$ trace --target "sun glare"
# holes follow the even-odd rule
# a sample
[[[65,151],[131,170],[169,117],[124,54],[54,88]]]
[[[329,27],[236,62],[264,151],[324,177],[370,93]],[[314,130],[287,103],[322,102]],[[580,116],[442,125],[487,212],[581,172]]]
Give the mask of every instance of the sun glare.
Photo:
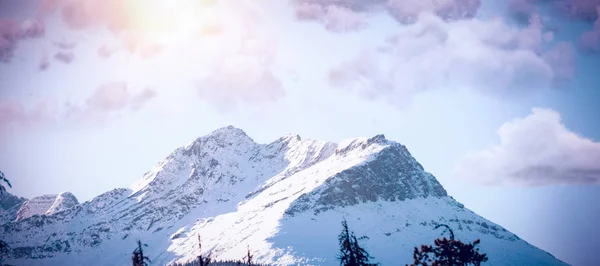
[[[180,1],[154,0],[152,1],[126,1],[124,9],[131,28],[142,35],[145,41],[156,42],[162,44],[172,44],[182,41],[190,36],[193,36],[195,32],[200,32],[205,25],[206,19],[213,16],[214,11],[212,6],[202,1]]]

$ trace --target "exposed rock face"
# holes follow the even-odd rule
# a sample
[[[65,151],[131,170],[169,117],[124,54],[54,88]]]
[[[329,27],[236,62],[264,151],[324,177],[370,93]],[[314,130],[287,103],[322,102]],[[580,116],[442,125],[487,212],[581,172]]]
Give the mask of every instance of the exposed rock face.
[[[15,221],[19,221],[30,217],[34,215],[50,215],[73,207],[79,204],[77,199],[71,192],[65,192],[58,195],[46,195],[35,197],[29,200],[27,200],[22,204],[17,212]]]
[[[30,217],[34,215],[41,215],[46,213],[54,203],[58,195],[44,195],[35,197],[23,203],[17,213],[16,222]]]
[[[296,202],[286,213],[292,216],[296,211],[312,210],[316,213],[337,207],[343,207],[356,205],[360,203],[375,202],[380,200],[391,201],[431,197],[447,197],[446,191],[432,175],[424,171],[423,167],[413,158],[405,147],[397,143],[387,142],[381,134],[360,144],[360,147],[365,147],[377,141],[388,146],[382,150],[372,159],[343,171],[326,181],[323,186],[301,196]],[[346,152],[348,148],[337,150],[338,154]],[[353,143],[348,147],[358,145]]]
[[[3,192],[5,193],[0,194],[0,225],[10,221],[14,221],[17,217],[17,213],[20,207],[27,199],[20,197],[15,196],[7,192]]]
[[[550,255],[530,245],[513,234],[473,213],[451,198],[433,176],[425,171],[403,145],[388,140],[382,135],[345,141],[340,144],[302,139],[296,135],[287,135],[269,144],[257,144],[241,130],[227,126],[176,150],[128,189],[114,189],[80,205],[72,195],[62,195],[53,199],[33,201],[28,212],[41,215],[25,215],[17,221],[4,224],[0,231],[12,248],[7,261],[19,265],[73,265],[94,263],[98,265],[125,265],[129,263],[131,250],[138,238],[149,244],[145,253],[158,265],[194,259],[198,234],[202,234],[203,248],[211,250],[216,259],[238,259],[244,256],[248,244],[259,262],[281,265],[337,265],[337,235],[341,219],[345,217],[357,234],[367,234],[366,246],[382,265],[396,265],[412,261],[412,248],[430,242],[440,234],[432,229],[439,223],[450,224],[459,238],[469,240],[482,238],[482,247],[491,257],[489,265],[532,265],[542,261],[546,265],[565,265]]]

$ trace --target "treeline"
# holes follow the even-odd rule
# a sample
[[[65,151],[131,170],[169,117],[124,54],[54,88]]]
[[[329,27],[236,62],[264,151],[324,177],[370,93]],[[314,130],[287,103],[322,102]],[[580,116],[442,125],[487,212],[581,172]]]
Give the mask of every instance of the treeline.
[[[415,247],[413,253],[413,263],[405,266],[470,266],[468,265],[478,266],[487,261],[489,257],[484,253],[480,253],[478,247],[480,240],[478,239],[471,243],[464,243],[454,238],[454,234],[451,228],[444,223],[435,227],[435,229],[442,227],[449,231],[450,235],[449,240],[445,237],[434,240],[434,246],[430,245],[423,245],[419,248]],[[358,238],[348,228],[346,220],[342,221],[342,231],[338,236],[340,251],[338,258],[341,266],[375,266],[380,264],[372,261],[375,259],[363,248],[359,245],[359,240],[366,238],[366,235]],[[397,265],[401,265],[400,261]]]
[[[245,262],[230,260],[226,260],[228,261],[220,261],[212,262],[211,261],[210,266],[246,266],[249,264],[243,263]],[[188,263],[180,264],[175,264],[172,266],[200,266],[201,264],[197,261],[193,261]],[[266,266],[268,265],[260,264],[253,264],[251,265],[258,266]]]
[[[214,261],[212,257],[212,252],[207,253],[209,254],[204,255],[202,251],[202,244],[201,239],[199,234],[198,237],[198,251],[200,255],[197,256],[195,260],[185,263],[176,263],[171,266],[209,266],[207,265],[216,266],[267,266],[267,265],[255,263],[254,260],[254,256],[251,252],[250,247],[248,247],[246,255],[240,260]],[[140,240],[138,240],[138,246],[134,251],[132,256],[132,260],[133,266],[148,266],[151,261],[148,257],[144,255],[142,246],[148,246],[142,244]]]
[[[414,248],[413,255],[413,262],[405,266],[479,266],[488,260],[486,253],[480,253],[478,246],[480,242],[479,238],[471,243],[465,243],[454,238],[454,233],[448,225],[440,224],[435,229],[442,227],[449,232],[449,238],[443,237],[434,240],[434,245],[423,245]],[[354,232],[350,230],[347,221],[343,219],[342,224],[342,232],[338,235],[339,249],[339,253],[337,257],[341,266],[378,266],[380,263],[374,262],[375,258],[370,255],[367,250],[360,245],[359,241],[368,238],[365,236],[357,237]],[[192,262],[175,264],[172,266],[263,266],[255,263],[249,247],[246,256],[238,261],[213,261],[211,252],[205,255],[202,252],[202,246],[200,237],[198,234],[198,250],[200,255]],[[150,261],[143,253],[141,242],[138,239],[138,247],[134,250],[132,258],[133,266],[147,266]],[[401,262],[396,265],[402,265]]]

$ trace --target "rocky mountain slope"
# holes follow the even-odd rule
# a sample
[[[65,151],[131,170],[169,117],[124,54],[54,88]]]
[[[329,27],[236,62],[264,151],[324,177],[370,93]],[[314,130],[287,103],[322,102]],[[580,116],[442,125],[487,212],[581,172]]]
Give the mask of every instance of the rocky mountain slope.
[[[27,199],[20,197],[15,196],[7,192],[3,192],[5,193],[0,194],[0,225],[10,221],[14,221],[21,206]]]
[[[15,221],[19,221],[30,217],[34,215],[51,215],[55,213],[59,212],[63,210],[69,209],[79,204],[77,199],[71,192],[66,192],[56,195],[46,195],[35,197],[22,203],[22,204],[16,214]]]
[[[196,256],[197,234],[202,235],[204,250],[210,250],[217,259],[238,259],[243,257],[249,245],[259,262],[280,265],[337,265],[337,237],[343,217],[358,235],[368,235],[363,244],[382,265],[403,265],[412,261],[413,246],[432,242],[441,233],[432,229],[441,222],[453,227],[457,238],[470,241],[480,237],[482,250],[488,253],[490,259],[487,265],[566,265],[549,254],[529,244],[503,228],[475,214],[450,197],[434,177],[426,172],[403,145],[388,140],[382,135],[345,141],[340,144],[302,139],[296,135],[287,135],[269,144],[257,144],[241,130],[230,126],[216,131],[174,151],[129,188],[115,189],[86,202],[67,208],[60,207],[51,212],[4,223],[0,229],[0,235],[11,247],[7,262],[19,265],[128,265],[135,241],[139,239],[150,245],[145,251],[156,266],[191,260]]]

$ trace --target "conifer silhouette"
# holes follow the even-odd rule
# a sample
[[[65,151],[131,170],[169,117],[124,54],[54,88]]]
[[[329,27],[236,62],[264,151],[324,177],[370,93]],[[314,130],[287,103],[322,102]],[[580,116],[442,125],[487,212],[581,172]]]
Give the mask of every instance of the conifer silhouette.
[[[450,227],[444,224],[440,224],[434,228],[436,229],[444,226],[450,233],[450,240],[445,237],[441,239],[439,238],[434,241],[435,248],[430,245],[421,245],[420,249],[415,246],[413,255],[414,261],[410,266],[464,266],[471,265],[478,266],[482,263],[488,260],[486,253],[479,253],[479,249],[476,245],[480,244],[479,238],[472,243],[464,243],[459,240],[455,240],[453,231]]]
[[[199,234],[198,235],[198,239],[199,253],[200,253],[198,257],[199,266],[206,266],[210,264],[211,262],[211,255],[210,251],[209,254],[204,257],[202,254],[202,249],[201,238]]]
[[[340,253],[338,257],[340,261],[340,265],[345,266],[352,266],[357,265],[356,258],[352,249],[351,238],[347,223],[345,219],[342,222],[342,231],[339,235],[338,238],[340,249]]]
[[[348,229],[347,221],[344,219],[342,222],[342,232],[339,234],[338,238],[340,249],[340,254],[337,256],[340,261],[340,265],[345,266],[372,266],[379,265],[376,263],[372,263],[368,260],[374,258],[369,255],[367,251],[359,245],[358,240],[354,233]],[[361,239],[365,237],[361,237]]]
[[[151,261],[146,255],[145,257],[143,252],[142,245],[142,244],[140,240],[137,241],[138,246],[133,252],[132,260],[133,264],[133,266],[147,266]]]
[[[3,194],[6,190],[6,189],[2,184],[3,182],[7,184],[8,187],[12,188],[12,186],[9,180],[7,179],[2,171],[0,171],[0,194]]]
[[[254,256],[252,255],[251,254],[249,246],[248,245],[247,254],[243,259],[244,259],[244,263],[249,266],[253,266],[254,265],[252,260]]]

